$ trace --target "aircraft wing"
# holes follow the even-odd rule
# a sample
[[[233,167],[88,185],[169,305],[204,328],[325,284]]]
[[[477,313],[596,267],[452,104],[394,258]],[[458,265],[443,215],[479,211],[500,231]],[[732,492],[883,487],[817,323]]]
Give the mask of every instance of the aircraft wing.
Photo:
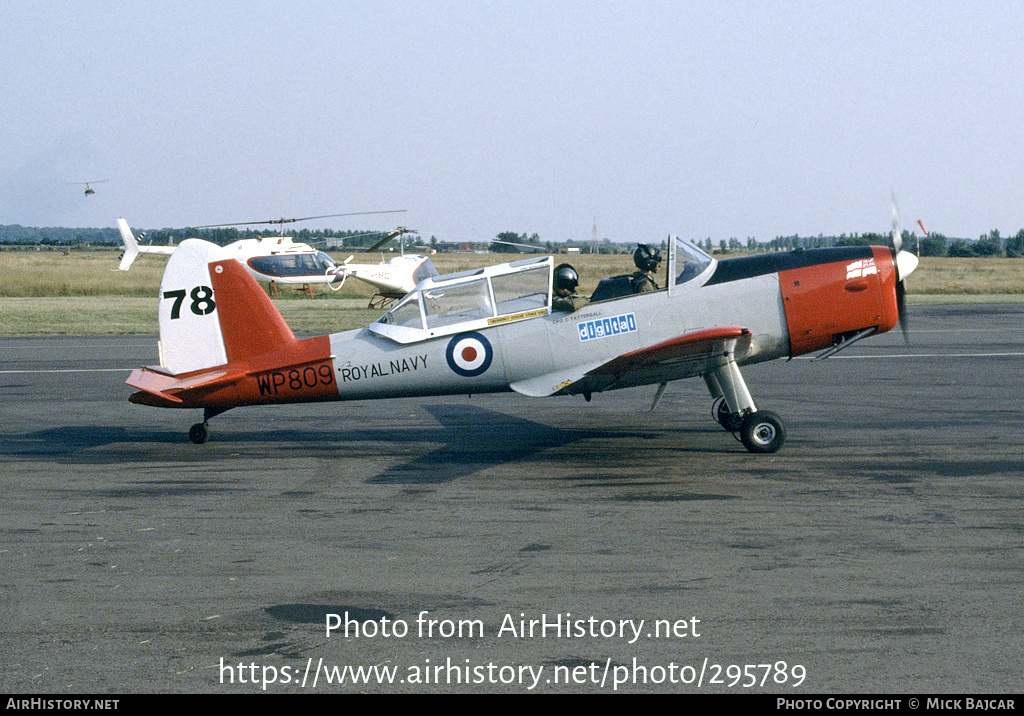
[[[573,366],[564,370],[538,376],[513,383],[509,386],[516,392],[531,397],[544,397],[553,395],[576,383],[589,371],[599,366],[599,361],[589,365],[581,365]]]
[[[658,372],[663,373],[665,380],[687,377],[721,365],[738,350],[744,351],[749,346],[751,333],[747,328],[736,326],[719,326],[690,332],[646,348],[621,355],[589,372],[593,376],[608,375],[617,377],[639,371]]]
[[[598,392],[610,389],[665,382],[700,375],[739,357],[750,348],[751,330],[740,326],[717,326],[689,332],[663,342],[621,355],[596,365],[585,365],[511,385],[518,392],[536,397],[558,393]]]

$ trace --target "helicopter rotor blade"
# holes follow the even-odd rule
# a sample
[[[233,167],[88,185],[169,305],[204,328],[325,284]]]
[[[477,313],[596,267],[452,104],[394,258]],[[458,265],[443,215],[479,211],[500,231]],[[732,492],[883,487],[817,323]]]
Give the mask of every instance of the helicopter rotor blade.
[[[395,230],[389,232],[380,240],[369,248],[365,249],[364,253],[370,253],[375,251],[379,248],[393,239],[402,237],[406,234],[417,233],[413,230],[410,230],[404,227],[400,227]]]
[[[386,210],[384,211],[354,212],[315,216],[295,218],[282,218],[273,220],[244,222],[235,222],[212,225],[207,225],[187,227],[193,229],[216,228],[234,226],[263,225],[266,224],[280,224],[311,220],[316,219],[349,216],[382,214],[393,213],[402,213],[408,210]]]

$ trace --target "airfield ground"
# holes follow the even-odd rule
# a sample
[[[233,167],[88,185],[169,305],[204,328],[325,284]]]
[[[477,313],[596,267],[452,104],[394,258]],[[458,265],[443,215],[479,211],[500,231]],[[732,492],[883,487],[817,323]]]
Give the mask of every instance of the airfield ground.
[[[911,306],[912,343],[904,344],[898,330],[863,342],[824,362],[779,361],[746,370],[755,399],[787,420],[790,440],[777,455],[753,456],[713,422],[701,381],[673,383],[656,412],[649,414],[650,390],[633,390],[581,399],[534,400],[508,395],[244,408],[216,417],[210,442],[193,446],[184,436],[196,414],[129,405],[124,379],[131,368],[155,362],[153,335],[0,337],[0,532],[0,691],[9,693],[298,692],[772,692],[796,696],[817,693],[1015,693],[1021,690],[1024,573],[1021,569],[1024,443],[1019,386],[1024,384],[1024,304]],[[537,631],[539,621],[582,624],[582,631]],[[327,631],[333,615],[350,620],[348,634]]]

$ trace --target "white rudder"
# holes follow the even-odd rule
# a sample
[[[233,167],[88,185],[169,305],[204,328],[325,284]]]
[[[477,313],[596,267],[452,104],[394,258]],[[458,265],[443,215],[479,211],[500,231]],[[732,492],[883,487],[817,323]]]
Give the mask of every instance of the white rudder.
[[[231,258],[228,251],[209,242],[198,239],[188,239],[179,245],[169,259],[161,282],[159,303],[160,363],[165,369],[177,374],[223,365],[228,362],[210,272],[210,263]]]

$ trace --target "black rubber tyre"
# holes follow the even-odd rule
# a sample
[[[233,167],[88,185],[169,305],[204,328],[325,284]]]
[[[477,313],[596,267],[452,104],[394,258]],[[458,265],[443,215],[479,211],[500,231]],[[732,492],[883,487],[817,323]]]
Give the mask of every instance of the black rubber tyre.
[[[769,411],[759,411],[746,415],[740,430],[740,438],[746,448],[750,451],[756,453],[774,453],[782,446],[786,438],[786,430],[780,417]]]
[[[209,436],[209,431],[207,426],[203,423],[197,423],[192,426],[189,432],[189,438],[192,443],[197,444],[202,444],[206,442]]]

